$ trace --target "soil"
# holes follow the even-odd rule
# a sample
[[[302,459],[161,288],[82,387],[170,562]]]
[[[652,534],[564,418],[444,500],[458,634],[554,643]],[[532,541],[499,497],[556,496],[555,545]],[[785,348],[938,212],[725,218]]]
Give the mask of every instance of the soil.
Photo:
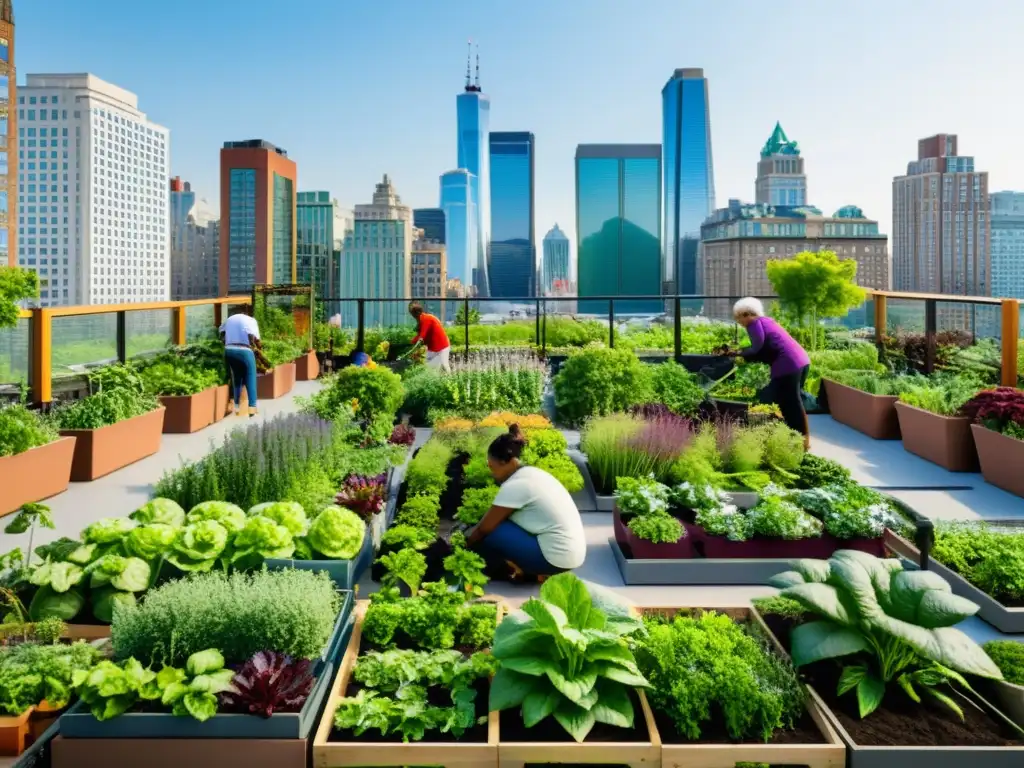
[[[439,731],[428,731],[422,742],[413,742],[426,744],[449,743],[473,743],[486,744],[488,740],[488,725],[486,721],[481,725],[476,725],[464,732],[458,739],[451,733],[443,733]],[[369,731],[357,737],[351,731],[332,728],[329,738],[329,742],[340,742],[402,744],[404,739],[400,733],[383,736],[376,730]],[[477,718],[488,716],[488,690],[487,681],[481,680],[476,683],[477,697],[475,702]],[[431,704],[442,706],[451,706],[451,700],[448,691],[439,686],[435,686],[427,691],[428,700]],[[355,696],[362,687],[357,683],[350,683],[346,692],[349,697]]]
[[[835,694],[841,669],[837,663],[828,660],[800,668],[801,678],[813,687],[855,743],[860,746],[924,746],[937,747],[960,746],[967,747],[1024,746],[1024,740],[1015,740],[1013,731],[959,697],[953,697],[961,707],[965,717],[964,722],[942,704],[925,698],[922,704],[915,703],[898,686],[890,686],[880,707],[866,719],[860,719],[856,697],[852,692],[840,697]],[[797,624],[795,620],[775,615],[765,615],[763,620],[788,651],[790,630]]]
[[[756,737],[740,740],[735,740],[729,737],[725,724],[721,719],[717,718],[710,722],[702,725],[702,736],[694,741],[680,737],[668,715],[655,711],[654,717],[662,742],[666,744],[755,744],[792,745],[823,744],[827,742],[809,714],[805,713],[793,729],[776,731],[767,743]]]
[[[449,463],[446,472],[449,478],[448,484],[440,499],[440,516],[442,520],[451,520],[460,506],[464,488],[464,468],[469,456],[465,454],[458,454]]]
[[[530,729],[524,726],[519,707],[500,712],[500,733],[502,742],[559,743],[576,743],[573,738],[551,715]],[[648,743],[650,739],[638,697],[632,692],[630,695],[634,706],[634,728],[628,729],[597,723],[587,736],[584,743]]]

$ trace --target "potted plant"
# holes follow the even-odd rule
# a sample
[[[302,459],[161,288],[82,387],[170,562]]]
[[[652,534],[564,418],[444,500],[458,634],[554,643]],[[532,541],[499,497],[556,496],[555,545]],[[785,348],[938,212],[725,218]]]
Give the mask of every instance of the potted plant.
[[[896,408],[904,449],[935,463],[950,471],[961,472],[973,472],[978,470],[978,459],[970,429],[971,419],[959,415],[961,407],[975,396],[980,386],[975,380],[955,376],[911,385],[906,391],[900,393]]]
[[[839,371],[822,380],[826,390],[830,412],[833,419],[874,439],[883,440],[895,440],[900,438],[900,426],[895,406],[906,383],[903,378],[884,378],[875,372],[851,371]]]
[[[26,504],[40,501],[65,491],[69,485],[75,442],[75,437],[61,437],[50,421],[21,404],[0,408],[0,515],[10,514]]]
[[[269,370],[261,370],[257,378],[258,397],[265,400],[276,399],[285,395],[293,390],[296,379],[296,359],[299,355],[298,346],[291,340],[268,340],[263,343],[263,353],[270,365]]]
[[[1017,389],[1001,387],[979,393],[963,405],[961,412],[973,422],[971,428],[981,467],[982,474],[986,481],[1018,496],[1024,496],[1024,472],[1020,471],[1024,461],[1024,392]]]
[[[296,370],[296,381],[311,381],[316,379],[320,373],[320,362],[315,350],[311,349],[295,358]]]
[[[216,412],[216,390],[224,374],[192,365],[186,360],[171,353],[154,359],[138,369],[142,380],[144,391],[157,397],[166,410],[163,425],[163,434],[187,434],[195,432],[213,423]]]
[[[1024,643],[1010,640],[997,640],[986,643],[983,648],[1002,673],[1003,679],[990,681],[995,698],[1007,714],[1019,725],[1024,726]]]
[[[631,557],[640,559],[683,558],[693,557],[693,545],[682,522],[670,513],[670,489],[652,478],[642,479],[623,477],[617,479],[613,523],[616,540],[628,550]]]

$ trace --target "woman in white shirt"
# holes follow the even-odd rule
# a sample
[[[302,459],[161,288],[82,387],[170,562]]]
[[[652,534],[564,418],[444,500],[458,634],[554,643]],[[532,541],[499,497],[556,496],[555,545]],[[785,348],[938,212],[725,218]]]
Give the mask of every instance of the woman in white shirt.
[[[580,514],[571,496],[557,479],[543,470],[521,464],[520,457],[527,440],[517,425],[512,425],[507,433],[499,436],[491,444],[488,451],[488,466],[500,488],[493,504],[480,522],[467,535],[468,544],[491,562],[504,560],[510,568],[513,580],[521,579],[525,574],[544,577],[580,567],[585,560],[586,542]]]
[[[219,330],[225,346],[225,357],[232,383],[234,410],[241,414],[240,402],[242,386],[246,388],[250,418],[257,415],[257,357],[266,366],[267,362],[262,352],[258,323],[251,315],[251,307],[247,306],[244,310],[228,317]]]

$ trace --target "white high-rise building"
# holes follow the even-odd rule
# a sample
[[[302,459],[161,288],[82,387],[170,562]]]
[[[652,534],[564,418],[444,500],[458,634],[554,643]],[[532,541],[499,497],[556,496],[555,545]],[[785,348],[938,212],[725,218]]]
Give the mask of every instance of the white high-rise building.
[[[19,215],[18,264],[39,272],[42,306],[82,304],[161,301],[169,299],[169,130],[153,123],[138,108],[138,96],[89,74],[28,74],[26,85],[18,88],[19,132]]]

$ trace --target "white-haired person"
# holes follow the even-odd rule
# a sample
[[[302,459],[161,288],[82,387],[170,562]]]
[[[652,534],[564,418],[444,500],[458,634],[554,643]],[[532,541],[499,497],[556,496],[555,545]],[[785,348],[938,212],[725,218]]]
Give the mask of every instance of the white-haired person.
[[[810,358],[800,344],[776,321],[765,315],[763,304],[757,298],[747,297],[736,302],[734,306],[734,320],[746,329],[751,345],[733,354],[748,360],[766,363],[770,366],[771,378],[769,385],[760,393],[762,402],[773,403],[777,405],[787,426],[804,435],[805,448],[809,449],[810,444],[808,418],[803,403],[802,392],[810,368]]]

